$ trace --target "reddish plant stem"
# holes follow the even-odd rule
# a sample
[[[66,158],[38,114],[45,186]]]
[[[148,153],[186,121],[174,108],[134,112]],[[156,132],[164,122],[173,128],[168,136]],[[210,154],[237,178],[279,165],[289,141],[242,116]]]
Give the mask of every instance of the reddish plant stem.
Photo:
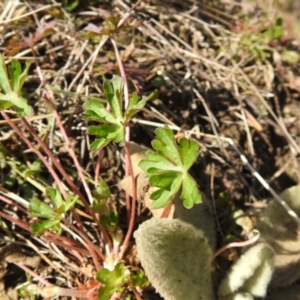
[[[101,159],[101,149],[98,150],[98,154],[95,170],[95,175],[94,182],[95,180],[95,184],[96,186],[100,175]]]
[[[132,180],[133,193],[132,194],[132,202],[130,205],[130,197],[126,192],[126,201],[127,217],[129,221],[128,229],[124,240],[120,254],[120,259],[122,258],[127,249],[129,245],[129,241],[131,237],[133,230],[135,220],[136,198],[136,184],[133,170],[132,165],[130,150],[129,141],[130,143],[130,130],[129,123],[126,124],[125,145],[126,158],[125,161],[125,176],[131,176]],[[113,38],[111,40],[115,53],[121,75],[124,81],[124,96],[125,108],[128,106],[129,100],[128,84],[125,72],[118,48]]]
[[[100,263],[97,258],[95,251],[94,245],[90,240],[87,234],[85,233],[84,228],[79,217],[75,211],[74,207],[72,210],[72,212],[73,214],[78,226],[79,230],[78,230],[81,237],[84,239],[88,246],[88,250],[89,250],[93,260],[95,266],[97,271],[101,270],[101,266]],[[105,260],[105,256],[99,251],[96,252],[100,255],[100,256],[102,260]],[[74,227],[73,229],[75,229]],[[82,234],[83,233],[85,234]]]
[[[58,296],[62,296],[80,298],[86,298],[96,291],[94,287],[90,290],[82,290],[74,289],[62,288],[54,285],[50,283],[46,280],[34,272],[29,268],[23,264],[19,263],[13,263],[32,276],[45,285],[45,287],[40,287],[36,286],[35,291],[36,294],[41,294],[44,298],[48,298]]]
[[[111,36],[111,42],[113,46],[120,72],[122,78],[124,83],[124,104],[125,108],[128,106],[129,100],[128,85],[126,75],[117,45],[113,38]],[[131,208],[130,197],[126,191],[126,206],[127,220],[129,224],[130,222],[131,212],[132,206]],[[130,141],[130,129],[129,124],[125,124],[126,129],[125,136],[125,143]],[[125,165],[125,177],[132,176],[134,176],[133,173],[131,175],[128,166],[128,159],[126,156]],[[133,185],[133,190],[135,186],[136,185]],[[130,156],[130,152],[129,150],[129,154]],[[128,154],[126,151],[126,155]]]
[[[168,217],[171,210],[173,203],[174,205],[174,200],[172,200],[163,211],[163,212],[160,218],[166,218]]]
[[[259,231],[256,230],[254,231],[255,235],[251,239],[241,242],[236,242],[230,243],[222,247],[214,253],[213,258],[215,258],[220,254],[227,249],[237,247],[243,247],[251,245],[257,242],[260,236],[260,235]]]
[[[6,203],[12,206],[12,205],[20,211],[21,211],[26,214],[29,212],[25,209],[25,208],[14,201],[4,196],[0,195],[0,200],[1,200]]]
[[[4,111],[1,111],[2,115],[9,124],[28,146],[28,147],[32,149],[46,166],[53,177],[65,199],[67,198],[66,192],[62,186],[62,184],[58,176],[49,163],[44,157],[39,150],[37,150],[35,146],[26,138],[22,132],[10,119]],[[29,131],[38,142],[42,148],[51,159],[54,164],[58,169],[64,176],[68,183],[71,183],[75,187],[74,183],[71,180],[68,175],[57,161],[52,153],[49,149],[43,142],[32,127],[30,125],[23,117],[22,119],[24,124]],[[88,239],[80,220],[74,209],[73,214],[81,230],[82,236],[84,236]],[[80,195],[79,189],[75,188],[78,192],[78,195]],[[87,207],[91,210],[88,204],[86,203]],[[82,194],[81,196],[83,200],[85,200]],[[99,224],[103,225],[102,224],[97,220]],[[107,234],[108,241],[110,240]]]
[[[137,300],[142,300],[141,296],[140,295],[136,289],[134,288],[132,288],[132,292],[133,292],[136,299]]]
[[[66,200],[66,192],[62,186],[62,184],[53,168],[44,157],[39,150],[37,150],[33,144],[26,138],[22,132],[10,119],[4,111],[1,111],[3,116],[14,130],[22,139],[28,146],[28,147],[32,149],[46,166],[58,185],[60,190]],[[35,131],[26,120],[22,117],[24,124],[30,132],[38,141],[43,150],[45,151],[59,170],[64,172],[61,166],[56,160],[52,153],[49,149],[41,140],[38,136]],[[73,214],[77,222],[81,229],[81,233],[82,237],[86,237],[87,240],[89,240],[80,221],[74,209]],[[101,267],[97,259],[94,262],[97,269]],[[100,258],[105,259],[103,253]],[[19,221],[15,218],[14,223],[16,223]],[[92,257],[96,257],[91,252]],[[89,250],[93,251],[92,248]],[[29,232],[31,230],[28,228]],[[18,226],[22,226],[18,224]],[[90,241],[90,245],[92,244]]]
[[[66,172],[62,167],[60,163],[58,162],[53,154],[47,146],[40,138],[32,126],[28,123],[26,119],[22,118],[22,120],[24,124],[28,130],[33,136],[37,141],[44,151],[49,157],[52,161],[55,166],[63,176],[64,177],[68,184],[72,189],[79,197],[85,206],[85,207],[99,227],[103,234],[105,241],[108,245],[111,245],[111,241],[106,230],[105,229],[99,221],[94,212],[90,207],[90,206],[86,201],[84,197]],[[75,209],[73,212],[77,222],[80,227],[82,231],[82,234],[86,235],[84,231],[79,218],[78,217],[76,218],[77,213],[75,213]]]
[[[48,169],[58,186],[58,187],[62,194],[65,199],[66,199],[66,193],[62,185],[61,181],[56,173],[52,167],[44,157],[39,150],[37,150],[35,146],[26,138],[21,130],[15,125],[4,111],[0,111],[2,115],[12,128],[21,138],[28,146],[30,149],[34,151]]]
[[[43,278],[26,266],[24,264],[20,263],[13,262],[13,264],[17,265],[18,267],[22,269],[26,272],[28,273],[35,278],[39,280],[39,282],[43,283],[45,285],[50,287],[51,285],[53,288],[53,285]]]
[[[136,199],[136,185],[134,176],[133,171],[132,163],[130,155],[129,143],[125,142],[125,145],[126,157],[128,160],[128,167],[131,175],[132,181],[133,190],[132,193],[132,202],[130,219],[128,228],[122,247],[120,254],[120,259],[122,258],[128,247],[129,243],[133,230],[135,219]]]
[[[0,210],[0,216],[9,221],[15,224],[21,228],[29,232],[31,232],[31,230],[27,223],[23,221],[22,221],[19,219],[11,216],[5,213]]]
[[[101,270],[102,268],[102,267],[99,262],[96,256],[95,257],[95,252],[103,261],[105,260],[105,256],[103,254],[96,245],[93,244],[90,240],[90,239],[85,236],[82,236],[82,237],[88,245],[89,249],[91,252],[92,257],[97,271]],[[71,225],[70,225],[72,229],[73,230],[80,234],[81,232],[78,230],[77,230],[75,226]]]
[[[70,249],[77,252],[83,254],[88,255],[90,254],[88,250],[81,248],[78,247],[78,245],[74,244],[74,241],[62,236],[57,236],[50,232],[47,232],[42,236],[44,240],[45,240],[50,243],[54,243],[57,246],[59,246],[64,249]]]
[[[92,197],[91,192],[85,179],[80,165],[73,148],[72,148],[68,137],[63,126],[53,101],[51,95],[46,87],[44,78],[41,71],[35,52],[33,48],[31,48],[34,58],[38,73],[42,84],[46,93],[46,98],[52,108],[55,119],[60,129],[60,131],[65,141],[67,147],[76,167],[81,180],[84,186],[86,192],[92,204]],[[93,210],[92,210],[79,190],[58,162],[57,162],[55,158],[53,162],[57,168],[59,164],[60,169],[59,169],[62,173],[69,185],[73,190],[81,199],[85,207],[91,215],[94,220],[101,231],[103,235],[104,241],[108,246],[111,251],[112,249],[112,243],[110,238],[105,228],[101,224]],[[37,134],[36,137],[40,142],[38,142],[44,144],[38,136]],[[46,145],[45,145],[48,150],[52,154]]]

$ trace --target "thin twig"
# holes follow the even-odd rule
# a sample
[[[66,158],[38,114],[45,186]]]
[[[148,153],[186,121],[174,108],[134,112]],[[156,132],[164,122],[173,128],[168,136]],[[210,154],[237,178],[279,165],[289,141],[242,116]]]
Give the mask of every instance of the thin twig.
[[[227,249],[232,248],[239,247],[243,247],[251,245],[257,242],[260,236],[260,234],[258,230],[253,230],[254,237],[246,241],[240,242],[236,242],[230,243],[224,246],[214,253],[213,258],[215,258],[216,257]]]

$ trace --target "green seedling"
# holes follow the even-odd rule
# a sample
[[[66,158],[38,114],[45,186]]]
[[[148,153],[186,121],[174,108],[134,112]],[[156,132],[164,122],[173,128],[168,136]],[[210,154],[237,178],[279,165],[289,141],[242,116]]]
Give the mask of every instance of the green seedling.
[[[7,164],[8,158],[7,160],[8,151],[1,143],[0,145],[0,169],[4,170],[3,169],[7,166]]]
[[[240,33],[242,33],[241,39],[239,43],[238,49],[238,53],[243,55],[246,51],[255,58],[263,61],[269,58],[273,54],[277,52],[277,48],[281,51],[278,54],[283,61],[290,63],[296,63],[299,59],[299,52],[287,49],[285,43],[286,39],[289,39],[289,37],[285,36],[285,29],[283,21],[281,18],[276,18],[272,23],[267,26],[263,22],[259,23],[255,26],[245,24],[246,29]],[[279,45],[281,47],[277,47]]]
[[[100,177],[98,180],[96,187],[92,192],[96,202],[96,200],[97,199],[98,200],[102,199],[106,199],[110,197],[111,196],[111,192],[109,187],[104,179]]]
[[[79,4],[80,6],[80,1],[78,0],[63,0],[62,3],[62,5],[69,13],[73,11],[78,8]]]
[[[126,21],[121,24],[120,23],[121,19],[121,15],[117,15],[109,17],[105,20],[105,22],[103,29],[92,24],[89,24],[85,29],[86,31],[90,31],[88,33],[88,38],[94,38],[98,36],[109,36],[125,30],[136,28],[142,24],[142,21],[136,20],[137,19],[130,20],[129,18],[129,22]]]
[[[201,195],[198,189],[196,182],[188,172],[193,163],[196,161],[199,145],[194,141],[183,138],[177,144],[173,132],[167,127],[165,128],[160,128],[156,130],[156,138],[152,142],[152,146],[156,151],[148,151],[146,154],[146,159],[144,159],[139,163],[139,167],[144,170],[149,179],[150,185],[159,188],[149,196],[154,201],[152,205],[153,208],[159,208],[167,206],[174,198],[181,188],[180,198],[183,200],[184,207],[192,209],[193,205],[201,202]]]
[[[149,283],[145,276],[143,272],[139,270],[130,272],[128,269],[125,269],[125,265],[123,263],[119,263],[113,268],[115,269],[111,271],[105,268],[98,272],[96,276],[97,280],[104,285],[99,289],[98,296],[98,300],[106,300],[111,298],[114,293],[123,293],[127,286],[134,287],[143,287],[149,285]]]
[[[146,103],[146,99],[140,99],[136,93],[133,93],[129,100],[129,102],[124,112],[122,107],[123,97],[123,92],[124,84],[122,78],[118,76],[114,76],[112,80],[104,82],[104,89],[105,97],[110,107],[111,111],[107,110],[99,100],[90,100],[85,103],[84,108],[86,114],[84,118],[86,120],[92,120],[101,124],[99,125],[92,125],[88,127],[88,133],[97,136],[97,138],[91,145],[91,150],[96,150],[104,147],[111,142],[120,143],[118,144],[123,145],[125,140],[125,125],[134,115],[144,107]]]
[[[23,70],[19,61],[13,60],[8,68],[6,66],[4,58],[1,54],[0,57],[0,110],[15,107],[18,114],[21,117],[25,115],[28,116],[32,114],[32,108],[27,104],[27,100],[21,96],[21,92],[22,88],[27,76],[30,66],[30,62],[27,61],[24,69]]]
[[[52,203],[48,204],[35,198],[30,202],[29,208],[30,212],[29,217],[34,218],[36,217],[47,220],[39,220],[32,224],[31,228],[35,236],[41,235],[48,230],[52,230],[55,234],[60,235],[62,231],[61,222],[64,218],[65,213],[71,209],[74,205],[78,198],[75,196],[68,195],[67,199],[64,201],[60,193],[56,189],[52,188],[46,188],[46,194]]]

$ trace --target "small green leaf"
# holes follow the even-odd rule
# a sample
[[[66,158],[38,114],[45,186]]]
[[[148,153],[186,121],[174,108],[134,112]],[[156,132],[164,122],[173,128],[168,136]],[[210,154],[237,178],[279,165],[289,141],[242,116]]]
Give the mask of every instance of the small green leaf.
[[[117,121],[116,120],[112,115],[112,114],[105,109],[102,104],[102,103],[97,100],[88,100],[84,105],[84,109],[87,116],[85,116],[85,119],[93,119],[99,121],[105,121],[109,123],[114,123]]]
[[[0,57],[0,88],[4,91],[2,92],[7,93],[12,92],[12,88],[10,83],[8,74],[4,58],[1,54]]]
[[[166,83],[166,81],[163,75],[159,75],[155,76],[151,81],[151,84],[156,88],[160,88],[164,86]]]
[[[33,198],[29,206],[30,212],[29,216],[30,218],[34,217],[47,218],[54,218],[56,214],[55,213],[53,209],[47,204],[35,198]]]
[[[75,204],[78,199],[79,199],[77,195],[75,196],[68,195],[66,200],[65,205],[64,212],[66,212],[70,210]]]
[[[123,82],[122,78],[118,76],[114,76],[112,80],[110,81],[106,81],[104,84],[104,89],[107,100],[116,119],[118,120],[122,120],[122,110],[123,86]]]
[[[118,217],[118,213],[116,211],[112,211],[109,215],[101,215],[101,220],[100,218],[101,223],[105,228],[111,232],[111,231],[115,230],[116,227],[118,223],[119,218]]]
[[[183,199],[184,199],[184,206],[187,208],[192,208],[194,204],[202,203],[201,202],[201,194],[200,194],[196,183],[192,177],[188,175],[183,181],[182,184],[182,190],[180,198]]]
[[[60,193],[55,189],[53,188],[47,188],[46,190],[46,194],[50,199],[55,206],[57,208],[58,208],[63,204],[63,200]]]
[[[177,165],[181,165],[182,164],[180,156],[178,150],[176,141],[172,131],[168,128],[160,128],[156,130],[156,139],[152,141],[152,147],[160,154],[166,157],[175,164]]]
[[[29,116],[31,115],[33,110],[27,103],[26,99],[20,95],[22,87],[27,76],[30,64],[29,62],[26,63],[26,67],[23,71],[19,62],[15,60],[13,60],[8,68],[6,67],[4,57],[0,54],[0,87],[4,93],[0,93],[0,108],[10,107],[14,105],[19,116],[23,117],[24,115]],[[13,105],[10,105],[6,102],[9,102]]]
[[[290,64],[296,64],[300,59],[300,52],[289,50],[288,51],[285,47],[282,51],[281,56],[282,61],[286,62]]]
[[[98,294],[98,300],[105,300],[110,299],[112,295],[116,292],[121,292],[125,289],[124,285],[128,280],[128,278],[124,275],[125,269],[125,267],[123,263],[118,263],[115,267],[113,271],[109,271],[108,269],[104,268],[99,272],[97,272],[96,279],[101,283],[105,285],[100,288]]]
[[[99,137],[106,137],[109,139],[114,139],[117,135],[121,128],[121,130],[123,129],[118,126],[114,125],[101,125],[97,126],[89,126],[88,131],[89,134],[98,136]]]
[[[61,233],[61,228],[59,222],[59,220],[45,220],[41,221],[38,221],[30,226],[35,236],[41,235],[43,234],[50,229],[58,235],[62,234]]]
[[[141,161],[139,165],[143,170],[146,170],[148,176],[154,173],[156,173],[163,172],[167,170],[180,171],[181,168],[176,165],[168,160],[168,158],[164,157],[165,156],[159,154],[152,151],[148,151],[146,154],[146,159]]]
[[[26,79],[28,75],[29,69],[31,65],[31,62],[30,61],[26,61],[26,65],[24,70],[23,71],[19,76],[18,78],[18,82],[17,87],[18,85],[18,90],[16,90],[20,93]]]
[[[180,140],[180,145],[178,148],[182,161],[182,162],[185,167],[185,169],[189,169],[193,164],[195,161],[195,157],[197,157],[197,154],[199,150],[199,146],[197,142],[193,141],[190,141],[184,138]]]
[[[12,87],[13,91],[18,92],[20,92],[21,89],[19,85],[19,77],[21,74],[21,66],[20,62],[16,60],[12,60],[11,64],[9,68],[9,72],[12,84]]]
[[[105,26],[106,25],[108,30],[112,31],[112,32],[116,30],[118,26],[118,24],[120,20],[120,15],[115,15],[117,16],[112,16],[107,18],[105,22]]]
[[[151,176],[150,181],[150,185],[153,186],[160,188],[167,189],[165,190],[170,190],[173,183],[177,178],[181,176],[181,174],[180,173],[172,172],[167,172],[163,173],[159,173],[158,175],[155,175]]]
[[[130,275],[131,281],[131,285],[134,287],[145,287],[149,285],[150,283],[146,277],[143,271],[142,270],[138,270],[136,271],[131,273],[131,277]]]
[[[69,12],[71,12],[77,8],[80,3],[79,0],[70,0],[72,1],[67,1],[66,10]]]
[[[281,18],[277,18],[275,23],[268,27],[267,34],[269,40],[274,40],[278,39],[284,34],[284,30],[283,23]]]
[[[104,81],[104,93],[107,101],[110,107],[111,111],[107,110],[100,101],[92,100],[87,101],[84,106],[85,113],[84,120],[92,120],[101,124],[97,126],[93,125],[88,127],[88,133],[100,137],[91,144],[91,149],[94,150],[105,147],[107,145],[111,142],[120,143],[118,144],[123,145],[125,140],[125,126],[132,116],[144,107],[146,100],[139,100],[137,94],[133,94],[129,101],[128,107],[123,114],[123,104],[124,82],[120,76],[115,76],[109,81]]]
[[[146,103],[146,99],[143,99],[139,100],[139,98],[137,94],[135,93],[133,93],[129,100],[128,106],[127,107],[125,111],[125,115],[126,121],[133,117],[134,115],[142,109],[143,109]]]
[[[5,109],[7,109],[13,106],[14,105],[10,102],[4,100],[5,98],[4,99],[4,94],[0,93],[0,110]]]
[[[102,148],[103,148],[109,144],[110,142],[110,140],[103,138],[101,139],[96,139],[90,146],[91,150],[96,150]]]
[[[99,200],[102,199],[106,199],[110,197],[111,193],[110,189],[105,180],[101,177],[100,177],[97,183],[97,185],[95,189],[93,191],[93,196]]]
[[[40,173],[42,169],[41,168],[41,161],[34,161],[32,165],[29,168],[25,170],[24,175],[26,179],[29,176],[35,175]]]

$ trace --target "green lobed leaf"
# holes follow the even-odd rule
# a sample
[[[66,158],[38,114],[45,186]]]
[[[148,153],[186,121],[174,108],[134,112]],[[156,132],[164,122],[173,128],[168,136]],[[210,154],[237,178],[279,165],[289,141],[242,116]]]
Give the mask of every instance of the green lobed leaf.
[[[153,173],[153,169],[157,170],[161,169],[161,172],[168,170],[178,171],[182,169],[179,165],[179,167],[177,166],[162,155],[149,150],[146,154],[146,159],[142,160],[139,165],[142,170],[146,171],[147,175]],[[158,172],[160,171],[155,171]]]
[[[123,119],[122,112],[123,87],[124,86],[123,82],[123,79],[119,76],[114,76],[111,81],[108,81],[104,82],[104,90],[107,100],[116,119],[121,120]]]
[[[101,137],[100,139],[96,139],[91,145],[91,149],[94,150],[105,147],[108,143],[112,142],[120,143],[120,144],[124,143],[125,135],[125,130],[123,126],[111,125],[99,125],[97,126],[90,126],[88,129],[88,133],[91,134]]]
[[[88,133],[92,135],[95,135],[99,137],[115,138],[116,135],[117,137],[119,130],[120,132],[120,127],[115,125],[100,125],[96,126],[89,126],[88,129]],[[121,129],[122,131],[122,128]]]
[[[31,107],[27,104],[27,100],[19,95],[22,87],[26,79],[30,64],[29,62],[26,62],[26,68],[22,71],[21,65],[19,61],[13,60],[7,70],[3,56],[0,55],[0,86],[4,93],[0,95],[0,100],[5,102],[0,104],[0,108],[7,108],[13,105],[16,106],[16,110],[19,116],[22,117],[25,115],[30,116],[33,111]],[[10,102],[12,105],[10,105],[6,102]]]
[[[192,208],[194,204],[201,203],[201,194],[200,194],[196,183],[193,178],[189,175],[183,180],[182,185],[182,189],[180,197],[183,201],[183,205],[187,208]]]
[[[159,128],[155,131],[156,135],[156,139],[153,140],[151,144],[154,149],[160,154],[166,157],[177,165],[179,166],[182,165],[182,161],[181,161],[175,138],[172,131],[168,128]]]
[[[182,163],[185,169],[188,170],[193,164],[196,160],[198,151],[199,151],[199,147],[198,143],[194,141],[190,141],[184,138],[183,137],[180,141],[178,148],[182,161]]]
[[[134,115],[142,109],[143,109],[146,103],[146,99],[143,99],[139,100],[139,95],[138,97],[137,93],[133,93],[130,98],[129,101],[129,102],[124,114],[126,122],[127,121],[131,119]]]
[[[166,207],[172,200],[175,196],[177,194],[172,191],[169,191],[161,189],[159,189],[151,194],[150,197],[153,201],[152,206],[153,209],[158,209],[164,207]]]
[[[153,186],[164,189],[169,190],[170,190],[174,180],[179,179],[177,178],[182,176],[181,175],[180,173],[170,172],[166,172],[164,173],[159,173],[161,174],[151,176],[150,181],[150,185]]]
[[[94,141],[91,145],[91,150],[96,150],[105,146],[112,142],[123,144],[125,140],[125,124],[131,117],[145,105],[146,100],[142,99],[141,102],[135,92],[130,98],[128,107],[123,114],[122,104],[123,102],[124,82],[121,76],[115,76],[109,81],[104,81],[104,91],[105,97],[110,107],[111,111],[108,111],[98,100],[90,100],[86,102],[84,106],[85,114],[84,119],[97,121],[101,124],[97,126],[89,126],[88,130],[89,134],[95,135],[99,138]]]
[[[114,123],[116,122],[116,120],[112,114],[105,108],[103,107],[102,103],[97,100],[88,100],[84,105],[84,109],[87,116],[85,116],[85,119],[89,119],[91,118],[97,121],[103,122]]]
[[[154,201],[152,205],[153,208],[159,208],[168,205],[173,199],[176,194],[182,188],[180,197],[183,201],[184,206],[190,209],[193,205],[201,202],[201,196],[196,183],[192,177],[188,174],[188,170],[196,160],[199,147],[198,143],[182,138],[178,145],[170,128],[160,128],[156,130],[156,138],[152,143],[153,148],[158,152],[148,151],[146,154],[146,158],[139,163],[139,167],[144,171],[149,178],[150,185],[159,189],[150,195],[150,197]]]
[[[91,150],[96,150],[102,148],[103,148],[110,143],[110,140],[103,138],[99,138],[101,139],[96,139],[90,146]]]
[[[176,178],[175,178],[170,188],[168,189],[159,189],[151,194],[150,197],[150,198],[155,201],[152,204],[152,208],[156,209],[159,208],[167,206],[174,198],[175,196],[178,192],[180,188],[181,184],[181,179],[182,178],[178,177]]]

